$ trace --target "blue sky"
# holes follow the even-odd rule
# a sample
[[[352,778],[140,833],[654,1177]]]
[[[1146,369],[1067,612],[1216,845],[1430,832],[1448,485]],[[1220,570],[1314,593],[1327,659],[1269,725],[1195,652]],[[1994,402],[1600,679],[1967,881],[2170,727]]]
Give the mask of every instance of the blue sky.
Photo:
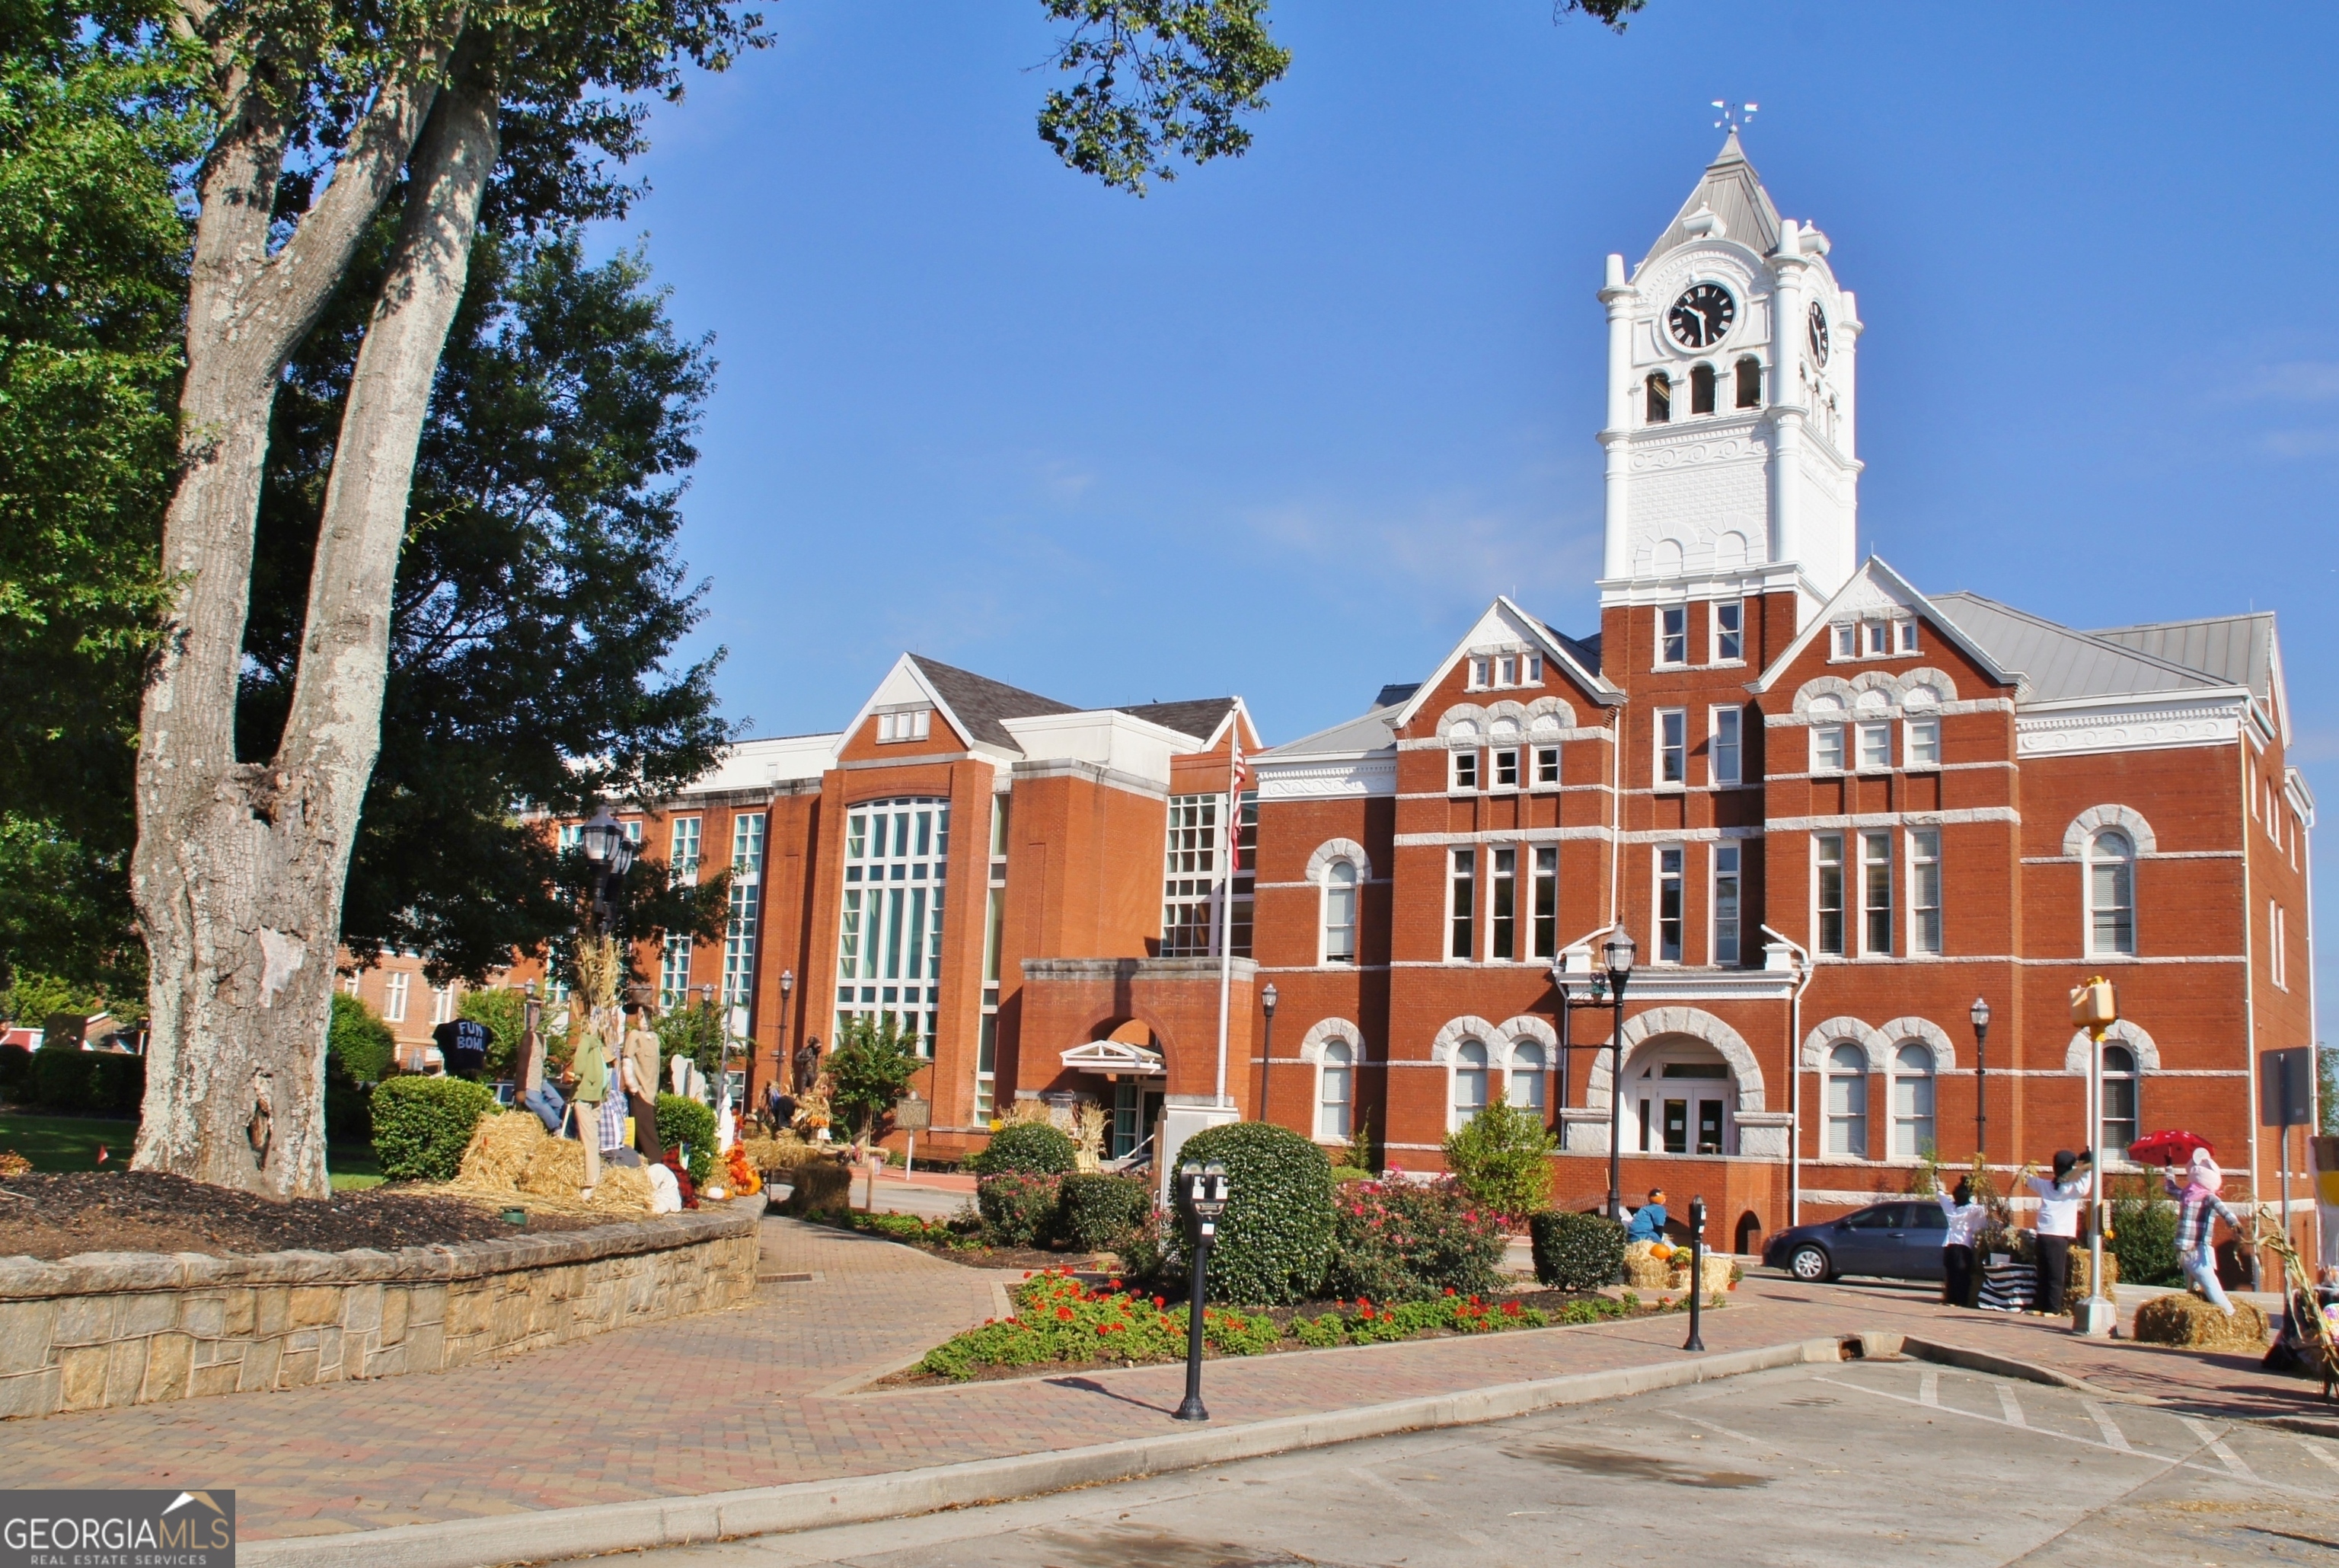
[[[1623,37],[1534,0],[1440,5],[1280,0],[1272,21],[1295,60],[1244,159],[1199,167],[1140,202],[1062,169],[1033,133],[1051,34],[1035,0],[786,0],[765,7],[779,43],[656,115],[646,198],[608,242],[643,239],[685,330],[713,332],[722,370],[688,505],[684,553],[712,586],[703,639],[731,649],[720,684],[727,711],[771,735],[833,727],[905,646],[1082,705],[1242,692],[1273,741],[1359,712],[1382,682],[1417,677],[1495,592],[1511,592],[1567,630],[1596,626],[1604,254],[1642,255],[1719,144],[1709,99],[1759,101],[1747,150],[1783,213],[1821,225],[1861,310],[1862,541],[1931,591],[1969,587],[2078,626],[2270,607],[2280,610],[2301,763],[2320,787],[2339,751],[2333,478],[2339,467],[2339,301],[2325,71],[2339,51],[2339,6],[1901,5],[1655,0]]]

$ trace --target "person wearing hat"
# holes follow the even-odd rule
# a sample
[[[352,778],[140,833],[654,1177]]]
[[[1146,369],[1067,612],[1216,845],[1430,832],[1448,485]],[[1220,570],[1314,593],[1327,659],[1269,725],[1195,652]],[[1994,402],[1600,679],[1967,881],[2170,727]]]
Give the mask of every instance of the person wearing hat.
[[[1665,1227],[1668,1218],[1663,1188],[1652,1188],[1647,1195],[1648,1201],[1633,1214],[1627,1231],[1626,1245],[1645,1240],[1655,1245],[1666,1242]]]
[[[2032,1176],[2026,1183],[2040,1201],[2034,1230],[2038,1250],[2037,1285],[2032,1309],[2055,1315],[2064,1310],[2064,1295],[2068,1274],[2070,1250],[2077,1238],[2088,1188],[2087,1175],[2077,1168],[2092,1163],[2092,1151],[2057,1150],[2053,1157],[2053,1179]]]
[[[2221,1217],[2238,1237],[2243,1228],[2234,1211],[2221,1199],[2222,1173],[2212,1155],[2205,1149],[2194,1152],[2186,1181],[2181,1185],[2171,1176],[2163,1176],[2169,1194],[2180,1203],[2176,1243],[2181,1267],[2188,1282],[2199,1288],[2206,1298],[2230,1318],[2235,1312],[2218,1277],[2213,1239],[2216,1219]]]

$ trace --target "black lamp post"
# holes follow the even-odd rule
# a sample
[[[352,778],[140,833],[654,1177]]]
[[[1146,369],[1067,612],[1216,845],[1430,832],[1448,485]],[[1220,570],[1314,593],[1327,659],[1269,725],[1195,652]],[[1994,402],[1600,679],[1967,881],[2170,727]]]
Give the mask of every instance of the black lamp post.
[[[1703,1239],[1706,1222],[1706,1211],[1702,1196],[1693,1196],[1690,1206],[1691,1249],[1690,1318],[1688,1337],[1683,1348],[1689,1352],[1703,1352],[1700,1318],[1702,1284]]]
[[[1989,1160],[1989,1000],[1978,996],[1968,1016],[1974,1021],[1974,1159],[1987,1164]]]
[[[1977,1081],[1976,1122],[1976,1149],[1978,1160],[1986,1165],[1986,1093],[1987,1073],[1986,1042],[1991,1013],[1986,999],[1978,997],[1969,1011],[1976,1039]]]
[[[778,1080],[784,1088],[793,1090],[795,1086],[792,1053],[788,1041],[788,1022],[791,1000],[795,980],[792,970],[784,970],[780,978],[781,1007],[777,1040],[778,1060]]]
[[[580,831],[581,846],[588,866],[594,874],[592,910],[595,931],[606,931],[610,920],[611,900],[617,883],[623,878],[634,860],[635,844],[604,803]]]
[[[1263,1123],[1269,1120],[1268,1107],[1270,1083],[1269,1068],[1271,1064],[1273,1023],[1279,997],[1276,986],[1270,981],[1263,989],[1259,998],[1264,1015],[1265,1024],[1261,1054],[1260,1078],[1259,1119]]]
[[[1625,928],[1619,926],[1602,949],[1614,1010],[1614,1024],[1611,1045],[1612,1118],[1608,1215],[1620,1225],[1624,1219],[1621,1199],[1621,1152],[1623,1082],[1622,1058],[1624,994],[1637,952],[1636,944]]]
[[[1195,1222],[1189,1295],[1189,1319],[1186,1385],[1183,1401],[1173,1415],[1179,1421],[1207,1421],[1209,1417],[1201,1399],[1200,1386],[1207,1294],[1207,1260],[1214,1238],[1216,1222],[1228,1205],[1229,1189],[1228,1177],[1222,1165],[1188,1162],[1179,1171]]]
[[[1588,996],[1580,999],[1572,994],[1563,961],[1554,959],[1548,973],[1557,999],[1557,1031],[1559,1040],[1558,1091],[1552,1111],[1555,1121],[1559,1111],[1567,1108],[1572,1070],[1572,1010],[1577,1006],[1607,1007],[1607,977],[1604,971],[1594,971],[1589,977]]]

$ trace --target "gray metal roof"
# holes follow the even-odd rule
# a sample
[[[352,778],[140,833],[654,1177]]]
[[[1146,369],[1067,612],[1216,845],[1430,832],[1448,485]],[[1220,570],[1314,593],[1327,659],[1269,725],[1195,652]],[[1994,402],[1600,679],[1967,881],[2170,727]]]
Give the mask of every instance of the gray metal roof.
[[[1778,246],[1782,226],[1780,216],[1741,147],[1734,130],[1674,219],[1644,256],[1643,264],[1692,238],[1684,223],[1702,207],[1709,209],[1724,222],[1723,237],[1749,246],[1758,254],[1767,255]]]
[[[971,733],[970,739],[1020,753],[1021,749],[1000,720],[1077,712],[1073,705],[1060,702],[914,654],[912,657],[934,690]]]
[[[1363,753],[1390,748],[1396,740],[1392,722],[1404,705],[1402,701],[1376,707],[1360,716],[1257,754],[1259,760],[1274,760],[1279,757]]]
[[[2275,672],[2275,615],[2270,611],[2239,615],[2105,628],[2088,634],[2175,665],[2204,673],[2231,685],[2246,686],[2260,701],[2271,703]]]
[[[1209,739],[1235,704],[1234,696],[1121,705],[1117,710],[1203,741]]]
[[[2202,689],[2234,684],[2092,634],[2073,630],[1968,591],[1930,597],[1930,602],[2004,669],[2025,676],[2025,701],[2039,702]]]

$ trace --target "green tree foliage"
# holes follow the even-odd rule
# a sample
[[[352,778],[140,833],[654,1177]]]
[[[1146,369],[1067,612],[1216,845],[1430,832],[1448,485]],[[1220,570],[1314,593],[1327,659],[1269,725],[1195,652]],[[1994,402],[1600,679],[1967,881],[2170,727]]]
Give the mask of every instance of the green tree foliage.
[[[518,1068],[518,1054],[525,1031],[526,996],[521,991],[507,987],[468,991],[459,1007],[459,1016],[484,1024],[491,1035],[486,1059],[486,1075],[489,1080],[515,1078]]]
[[[359,998],[337,991],[334,997],[328,1041],[329,1074],[336,1062],[355,1082],[379,1082],[390,1076],[395,1061],[395,1037],[389,1025]]]
[[[1514,1106],[1506,1099],[1495,1100],[1445,1140],[1445,1154],[1449,1171],[1474,1201],[1505,1218],[1522,1218],[1550,1207],[1551,1158],[1557,1141],[1535,1114]]]
[[[859,1014],[837,1036],[837,1047],[823,1064],[832,1084],[831,1110],[860,1139],[880,1133],[896,1101],[927,1064],[914,1050],[914,1038],[904,1032],[893,1014],[879,1020]]]
[[[722,1008],[711,1002],[697,1002],[667,1010],[656,1018],[655,1028],[661,1040],[661,1071],[668,1059],[680,1055],[690,1060],[711,1082],[719,1069],[725,1046],[725,1026]]]

